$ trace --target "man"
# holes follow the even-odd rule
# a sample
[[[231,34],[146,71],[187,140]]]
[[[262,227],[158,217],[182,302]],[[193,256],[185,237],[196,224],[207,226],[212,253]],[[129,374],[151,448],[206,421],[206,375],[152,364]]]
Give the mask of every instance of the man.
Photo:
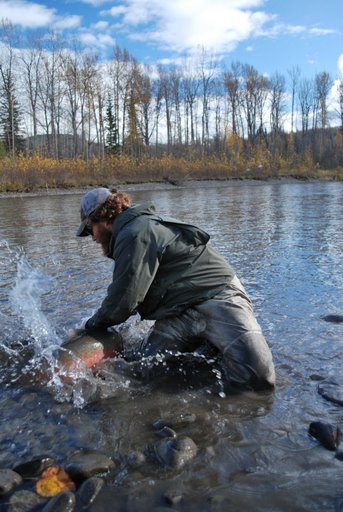
[[[221,356],[226,380],[235,386],[253,389],[269,389],[275,386],[275,372],[271,353],[254,315],[250,300],[233,270],[219,254],[210,246],[208,233],[197,227],[171,218],[162,217],[157,214],[153,205],[148,203],[133,205],[128,194],[105,188],[95,188],[84,195],[81,201],[81,222],[77,236],[91,235],[93,240],[101,245],[104,254],[115,261],[112,282],[99,309],[85,324],[86,329],[103,329],[120,324],[137,311],[143,319],[155,320],[154,328],[140,346],[140,354],[142,358],[162,355],[167,359],[176,353],[194,352],[207,345]]]

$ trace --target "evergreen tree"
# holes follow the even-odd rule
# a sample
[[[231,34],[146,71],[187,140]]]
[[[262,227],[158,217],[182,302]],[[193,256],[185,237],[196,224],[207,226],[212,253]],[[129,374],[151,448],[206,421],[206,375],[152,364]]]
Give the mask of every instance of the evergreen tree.
[[[2,85],[0,93],[0,136],[7,153],[15,154],[22,150],[24,145],[24,140],[20,133],[20,127],[21,115],[18,102],[16,96],[15,85],[11,73],[7,72],[0,67],[2,81]]]
[[[119,146],[118,125],[117,120],[114,111],[112,102],[109,96],[107,101],[105,121],[107,126],[105,126],[107,134],[106,135],[106,148],[108,153],[113,154],[119,154]]]

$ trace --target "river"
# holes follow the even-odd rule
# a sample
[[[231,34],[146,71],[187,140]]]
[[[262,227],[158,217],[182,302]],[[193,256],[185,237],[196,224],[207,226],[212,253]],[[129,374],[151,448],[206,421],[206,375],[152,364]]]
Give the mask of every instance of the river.
[[[90,511],[144,511],[167,505],[163,497],[168,490],[177,489],[183,499],[172,508],[181,511],[334,511],[343,510],[343,463],[307,434],[310,422],[320,420],[337,425],[342,422],[342,408],[318,395],[318,377],[342,376],[342,358],[343,324],[326,323],[321,317],[330,314],[343,314],[343,184],[332,182],[236,182],[198,183],[181,187],[121,186],[137,202],[153,200],[159,212],[199,225],[211,234],[212,243],[233,266],[252,299],[256,314],[273,353],[277,375],[277,386],[274,394],[254,393],[226,394],[205,385],[143,385],[112,374],[110,365],[104,365],[101,377],[84,372],[74,386],[64,385],[57,379],[46,386],[24,386],[2,381],[1,392],[0,467],[10,467],[43,453],[51,454],[61,465],[73,451],[83,448],[99,450],[117,460],[117,470],[112,472]],[[112,262],[102,256],[98,246],[89,239],[75,237],[79,221],[80,192],[0,197],[0,295],[1,345],[13,355],[23,341],[29,337],[34,340],[36,353],[48,352],[67,336],[69,330],[93,313],[101,301],[111,280]],[[137,469],[128,469],[121,465],[130,450],[140,450],[157,439],[151,424],[157,419],[172,415],[178,418],[193,414],[197,420],[180,424],[178,433],[192,438],[199,448],[196,457],[182,470],[165,469],[151,463]],[[123,337],[133,346],[152,325],[133,317],[122,328]]]

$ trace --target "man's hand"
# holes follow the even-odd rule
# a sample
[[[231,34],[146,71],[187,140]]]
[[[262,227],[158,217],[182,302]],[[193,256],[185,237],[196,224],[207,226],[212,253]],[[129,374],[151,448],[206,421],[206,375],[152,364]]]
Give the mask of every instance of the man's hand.
[[[68,334],[70,338],[76,336],[78,336],[87,332],[88,328],[87,327],[88,318],[87,320],[82,320],[81,324],[78,326],[69,330],[68,333]]]

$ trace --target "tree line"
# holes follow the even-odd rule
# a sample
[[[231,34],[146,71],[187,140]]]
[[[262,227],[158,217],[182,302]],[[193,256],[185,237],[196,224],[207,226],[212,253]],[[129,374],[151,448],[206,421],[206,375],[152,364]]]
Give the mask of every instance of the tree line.
[[[300,69],[295,66],[286,75],[276,72],[270,77],[266,77],[250,64],[235,61],[225,70],[213,54],[201,47],[196,56],[184,57],[177,66],[158,64],[155,68],[139,62],[125,49],[115,47],[110,58],[104,64],[94,52],[85,51],[77,39],[68,42],[68,49],[62,38],[54,33],[45,33],[23,41],[9,21],[1,20],[0,72],[0,155],[41,155],[57,159],[78,157],[87,160],[94,157],[105,159],[109,155],[128,155],[137,159],[144,155],[160,157],[167,155],[189,159],[202,157],[226,159],[232,163],[256,151],[277,161],[286,160],[292,165],[302,159],[322,167],[333,168],[343,166],[343,76],[338,77],[337,100],[334,109],[330,105],[330,94],[334,79],[327,71],[318,72],[313,78],[302,77]]]

